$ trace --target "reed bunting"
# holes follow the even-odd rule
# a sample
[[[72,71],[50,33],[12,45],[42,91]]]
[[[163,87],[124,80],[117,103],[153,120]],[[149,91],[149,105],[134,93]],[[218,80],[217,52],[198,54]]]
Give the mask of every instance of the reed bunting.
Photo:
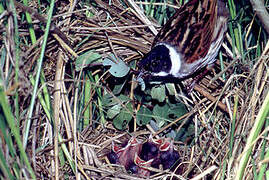
[[[228,11],[225,2],[221,0],[192,0],[180,7],[177,11],[161,29],[155,38],[150,52],[139,62],[138,67],[140,72],[139,76],[143,79],[151,79],[151,77],[173,77],[181,79],[188,77],[197,71],[206,66],[213,64],[223,41],[227,28]]]

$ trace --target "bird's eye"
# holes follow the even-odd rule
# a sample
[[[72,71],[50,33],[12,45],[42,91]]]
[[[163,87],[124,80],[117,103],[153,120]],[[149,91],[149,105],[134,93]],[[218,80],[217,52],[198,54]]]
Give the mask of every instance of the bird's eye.
[[[168,65],[167,62],[163,62],[163,65],[164,69],[167,69]]]
[[[156,67],[157,65],[156,61],[155,63],[154,61],[152,64],[153,67]]]

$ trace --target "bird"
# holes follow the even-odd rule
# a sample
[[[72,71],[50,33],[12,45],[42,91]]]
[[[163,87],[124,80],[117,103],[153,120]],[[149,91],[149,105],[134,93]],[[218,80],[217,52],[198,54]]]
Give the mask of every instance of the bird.
[[[136,137],[132,136],[126,144],[122,146],[118,146],[112,141],[111,151],[107,155],[108,160],[113,164],[123,165],[127,171],[142,177],[147,177],[155,173],[147,168],[149,167],[160,168],[161,164],[164,170],[172,168],[176,164],[178,164],[180,157],[179,153],[174,145],[172,138],[160,138],[154,139],[152,133],[147,140],[143,142],[137,139]]]
[[[129,170],[133,163],[134,159],[136,153],[140,154],[142,146],[142,143],[139,141],[134,137],[132,137],[124,147],[120,147],[114,144],[114,142],[112,142],[112,150],[107,156],[109,160],[112,164],[119,164],[123,165],[126,169],[127,170]]]
[[[214,63],[219,50],[223,42],[227,29],[227,24],[229,13],[224,0],[191,0],[180,7],[161,29],[154,39],[151,50],[138,63],[139,77],[143,79],[150,79],[153,77],[171,77],[179,79],[187,78],[203,68],[212,66]]]

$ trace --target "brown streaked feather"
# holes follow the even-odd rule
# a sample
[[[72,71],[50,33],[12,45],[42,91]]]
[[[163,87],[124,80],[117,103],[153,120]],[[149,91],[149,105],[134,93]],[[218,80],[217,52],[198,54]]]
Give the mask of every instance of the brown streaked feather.
[[[159,32],[154,41],[153,46],[154,46],[158,43],[166,43],[171,45],[175,47],[183,56],[187,64],[192,63],[199,59],[204,58],[207,54],[212,41],[215,37],[214,32],[215,25],[217,20],[217,4],[217,0],[191,0],[180,8]]]

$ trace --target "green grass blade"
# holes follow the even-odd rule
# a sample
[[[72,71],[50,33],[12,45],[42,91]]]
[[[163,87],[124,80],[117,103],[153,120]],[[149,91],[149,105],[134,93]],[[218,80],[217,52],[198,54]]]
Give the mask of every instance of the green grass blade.
[[[85,90],[85,92],[84,105],[87,106],[84,113],[83,124],[83,129],[87,126],[89,125],[90,121],[90,106],[89,102],[88,102],[91,97],[91,94],[90,94],[92,90],[91,85],[91,83],[89,79],[89,75],[86,74]]]
[[[30,174],[33,179],[36,179],[35,175],[33,171],[27,156],[21,140],[20,137],[21,137],[19,132],[20,132],[15,121],[15,119],[12,114],[9,104],[8,105],[6,97],[4,91],[2,84],[1,86],[0,84],[0,100],[1,98],[0,104],[3,110],[5,118],[7,119],[7,122],[11,131],[14,136],[16,142],[18,146],[19,150],[21,154],[21,156],[25,163]]]
[[[268,92],[264,101],[261,108],[260,109],[254,124],[253,127],[250,132],[244,151],[244,153],[240,159],[238,170],[235,178],[237,180],[241,180],[243,177],[246,166],[249,160],[250,155],[254,144],[253,143],[258,136],[264,123],[269,111],[269,92]]]
[[[15,179],[15,178],[12,174],[9,168],[8,167],[8,163],[7,163],[3,153],[3,149],[1,149],[0,152],[0,166],[1,170],[5,177],[8,177],[8,179]]]
[[[52,16],[54,5],[55,0],[52,0],[50,4],[50,8],[48,14],[48,20],[46,26],[43,43],[42,45],[41,52],[37,67],[37,71],[35,83],[33,92],[30,105],[28,116],[26,121],[26,125],[23,141],[23,147],[26,148],[28,138],[29,134],[30,127],[31,121],[32,116],[35,102],[38,86],[41,72],[42,66],[43,61],[46,48],[50,27],[51,22],[52,20]]]
[[[32,20],[30,15],[27,11],[25,14],[26,14],[26,19],[28,23],[29,27],[29,32],[32,43],[33,44],[37,43],[36,42],[36,38],[34,29],[32,24]],[[23,0],[24,5],[27,6],[28,6],[28,4],[27,0]]]
[[[10,1],[12,13],[14,21],[14,33],[15,51],[15,84],[18,84],[19,82],[18,78],[19,76],[19,62],[20,58],[19,53],[20,49],[19,44],[19,37],[18,24],[17,15],[15,7],[13,0]],[[19,116],[20,118],[19,111],[19,105],[18,101],[19,101],[18,89],[16,89],[15,96],[15,115],[18,123],[19,121]]]

